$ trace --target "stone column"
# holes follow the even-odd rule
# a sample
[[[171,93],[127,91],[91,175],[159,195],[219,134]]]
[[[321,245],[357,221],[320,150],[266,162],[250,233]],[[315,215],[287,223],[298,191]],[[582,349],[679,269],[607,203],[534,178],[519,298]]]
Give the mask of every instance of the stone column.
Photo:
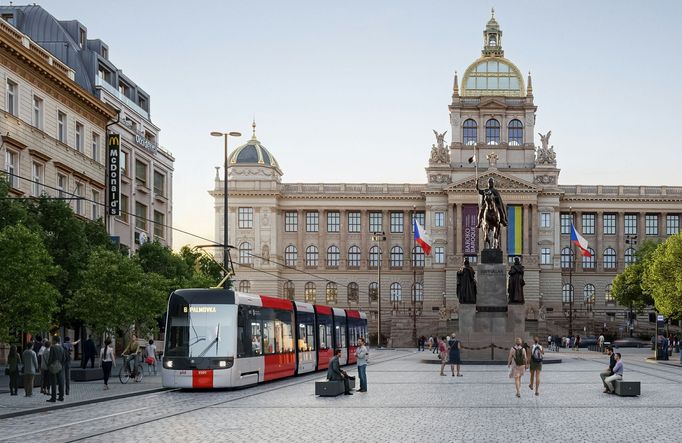
[[[454,255],[456,250],[456,246],[454,241],[456,233],[462,228],[455,224],[455,204],[449,204],[447,212],[447,229],[446,233],[447,247],[447,255]]]
[[[530,217],[531,205],[524,204],[522,205],[523,217],[522,225],[523,227],[523,245],[522,253],[524,258],[528,256],[529,252],[530,240],[530,232],[532,228],[530,221]]]
[[[530,255],[538,255],[537,239],[539,238],[539,226],[538,228],[539,219],[538,204],[530,204],[531,211],[530,216],[531,222],[531,226],[529,247],[529,251]]]
[[[455,235],[455,254],[460,255],[463,253],[462,244],[463,239],[462,234],[462,222],[463,224],[462,215],[462,204],[455,206],[455,226],[457,227]]]
[[[616,229],[616,255],[616,268],[617,272],[621,272],[624,268],[624,252],[626,248],[625,242],[624,231],[624,211],[617,211]]]

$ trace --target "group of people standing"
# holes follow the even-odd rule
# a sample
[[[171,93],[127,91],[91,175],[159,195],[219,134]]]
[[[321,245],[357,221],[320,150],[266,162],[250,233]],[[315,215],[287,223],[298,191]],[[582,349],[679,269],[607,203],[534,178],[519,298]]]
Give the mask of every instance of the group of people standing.
[[[342,351],[338,348],[334,350],[334,355],[328,364],[327,377],[328,380],[344,382],[344,395],[352,395],[352,392],[350,388],[350,381],[352,378],[348,373],[340,368],[340,363],[339,359]],[[356,352],[358,375],[360,382],[360,388],[357,392],[367,392],[367,380],[366,369],[368,361],[369,352],[364,338],[362,337],[358,339]]]
[[[441,376],[445,376],[444,371],[445,366],[449,364],[453,376],[461,377],[460,368],[461,360],[460,356],[461,342],[456,339],[456,335],[454,332],[451,336],[441,337],[441,339],[436,338],[438,354],[441,361],[440,374]],[[455,372],[455,366],[456,368],[456,375]]]

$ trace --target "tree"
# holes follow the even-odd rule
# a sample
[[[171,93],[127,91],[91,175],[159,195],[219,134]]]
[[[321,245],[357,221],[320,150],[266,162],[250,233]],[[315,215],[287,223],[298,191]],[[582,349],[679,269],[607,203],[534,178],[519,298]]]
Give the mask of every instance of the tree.
[[[627,266],[624,271],[613,279],[611,293],[616,301],[622,306],[631,307],[636,311],[640,311],[646,307],[654,304],[653,299],[648,291],[643,290],[642,283],[643,274],[650,261],[652,253],[657,248],[657,243],[650,241],[645,241],[635,255],[635,262]]]
[[[190,249],[189,246],[183,246],[181,249],[179,254],[188,265],[191,268],[197,273],[202,275],[214,283],[209,283],[210,286],[215,286],[221,281],[224,275],[222,266],[218,263],[209,255],[194,249]]]
[[[642,284],[644,290],[652,295],[655,302],[656,309],[667,317],[678,318],[682,313],[682,271],[682,233],[670,237],[654,251],[644,272]]]
[[[26,331],[38,331],[48,329],[57,306],[59,292],[47,281],[59,272],[43,243],[41,236],[22,225],[5,227],[0,233],[0,301],[0,342],[6,342],[16,333]]]

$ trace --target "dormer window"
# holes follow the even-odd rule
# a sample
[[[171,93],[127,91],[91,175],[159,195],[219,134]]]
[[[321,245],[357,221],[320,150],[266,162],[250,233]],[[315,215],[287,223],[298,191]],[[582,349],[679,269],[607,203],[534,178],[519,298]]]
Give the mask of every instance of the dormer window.
[[[79,31],[79,43],[81,48],[84,48],[86,44],[87,38],[86,30],[84,28],[80,28]]]
[[[108,60],[108,48],[104,46],[101,46],[100,53],[100,54],[103,58]]]

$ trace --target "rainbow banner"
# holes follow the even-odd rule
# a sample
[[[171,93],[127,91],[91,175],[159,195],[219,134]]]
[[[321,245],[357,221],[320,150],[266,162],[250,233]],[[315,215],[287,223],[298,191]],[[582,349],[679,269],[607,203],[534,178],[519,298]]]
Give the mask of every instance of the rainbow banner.
[[[507,239],[508,251],[508,255],[513,256],[518,256],[522,255],[523,245],[523,239],[522,206],[518,205],[507,205],[508,215]]]

